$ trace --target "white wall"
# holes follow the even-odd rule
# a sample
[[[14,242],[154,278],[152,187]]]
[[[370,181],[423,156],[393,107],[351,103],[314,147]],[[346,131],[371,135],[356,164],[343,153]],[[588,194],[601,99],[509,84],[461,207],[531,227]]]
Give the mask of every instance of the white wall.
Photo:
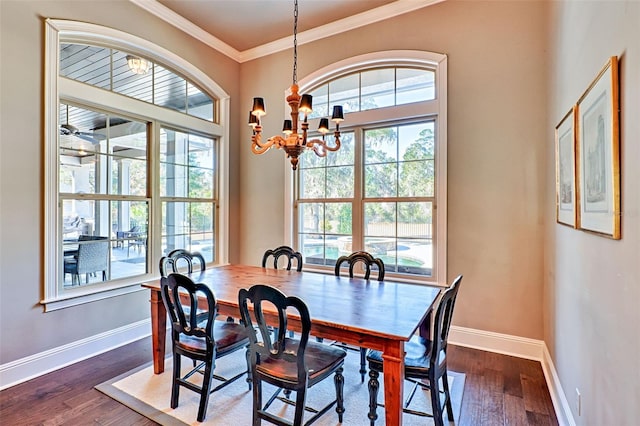
[[[577,425],[602,425],[635,426],[640,420],[640,192],[638,184],[640,177],[640,31],[640,1],[603,1],[581,2],[551,2],[550,19],[549,101],[546,146],[547,183],[545,187],[545,338]],[[618,56],[620,69],[620,105],[622,240],[616,241],[555,224],[555,163],[553,143],[553,128],[587,88],[610,56]],[[582,394],[582,414],[578,415],[575,388]]]

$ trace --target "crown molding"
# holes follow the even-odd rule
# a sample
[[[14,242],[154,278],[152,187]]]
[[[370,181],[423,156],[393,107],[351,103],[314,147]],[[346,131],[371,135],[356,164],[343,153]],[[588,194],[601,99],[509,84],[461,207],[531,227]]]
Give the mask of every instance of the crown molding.
[[[128,0],[131,2],[225,55],[234,60],[241,63],[289,49],[292,45],[292,35],[243,51],[239,51],[235,49],[155,0]],[[398,0],[392,3],[311,29],[298,34],[298,44],[301,45],[384,20],[445,1],[446,0]]]
[[[241,53],[235,49],[191,22],[155,0],[129,0],[134,4],[179,29],[232,59],[240,63]]]

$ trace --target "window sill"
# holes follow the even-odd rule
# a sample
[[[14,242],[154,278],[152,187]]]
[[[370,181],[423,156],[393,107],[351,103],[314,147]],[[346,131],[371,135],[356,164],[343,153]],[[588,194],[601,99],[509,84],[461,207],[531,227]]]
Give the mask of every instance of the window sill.
[[[57,297],[40,301],[40,304],[44,306],[44,312],[50,312],[74,306],[118,296],[145,290],[139,285],[142,284],[137,282],[135,283],[129,283],[116,287],[112,287],[105,289],[88,288],[89,291],[81,293],[64,294]]]

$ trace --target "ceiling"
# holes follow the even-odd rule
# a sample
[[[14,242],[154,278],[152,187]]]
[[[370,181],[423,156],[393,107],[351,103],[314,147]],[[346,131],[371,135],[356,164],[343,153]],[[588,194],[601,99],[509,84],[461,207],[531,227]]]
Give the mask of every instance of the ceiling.
[[[291,38],[293,31],[294,0],[129,0],[133,3],[155,15],[232,58],[242,62],[291,47]],[[409,12],[445,0],[299,0],[298,13],[298,43],[302,44],[321,38]]]

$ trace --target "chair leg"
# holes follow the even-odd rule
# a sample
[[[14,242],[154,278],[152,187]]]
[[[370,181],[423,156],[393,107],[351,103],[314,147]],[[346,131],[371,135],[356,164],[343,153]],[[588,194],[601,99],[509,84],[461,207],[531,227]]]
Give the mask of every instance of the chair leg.
[[[379,387],[379,380],[378,382],[379,372],[370,368],[369,374],[370,378],[368,383],[369,397],[369,410],[368,417],[370,420],[370,425],[373,426],[378,417],[377,412],[377,402]]]
[[[178,381],[180,377],[181,369],[181,355],[174,353],[173,358],[173,379],[171,395],[171,402],[170,406],[174,409],[178,406],[179,392],[179,383]]]
[[[437,426],[444,426],[443,415],[442,407],[440,403],[439,388],[438,380],[433,376],[429,378],[430,386],[430,392],[434,425]]]
[[[344,383],[343,368],[339,368],[336,372],[334,377],[334,381],[336,393],[336,398],[337,402],[336,409],[338,415],[339,421],[341,424],[343,420],[343,415],[345,411],[344,404]]]
[[[361,383],[364,383],[365,378],[367,370],[366,369],[366,355],[367,349],[362,347],[360,349],[360,367]]]
[[[452,405],[449,388],[448,379],[448,374],[446,370],[442,378],[446,401],[445,402],[448,418],[449,421],[454,421],[454,417],[453,412]]]
[[[205,420],[208,403],[209,396],[211,392],[210,390],[213,374],[214,367],[212,361],[208,361],[205,367],[205,371],[203,379],[203,384],[201,390],[201,394],[199,407],[198,412],[197,419],[200,423]]]
[[[296,391],[296,401],[294,418],[293,425],[303,425],[303,421],[306,403],[306,385],[305,387]]]
[[[253,414],[252,419],[253,417],[252,426],[261,426],[261,419],[259,416],[259,411],[262,410],[262,388],[260,379],[258,379],[256,375],[253,375]]]
[[[245,353],[247,368],[247,376],[246,380],[250,391],[252,388],[252,380],[251,361],[251,357],[249,348],[247,347],[246,353]]]

